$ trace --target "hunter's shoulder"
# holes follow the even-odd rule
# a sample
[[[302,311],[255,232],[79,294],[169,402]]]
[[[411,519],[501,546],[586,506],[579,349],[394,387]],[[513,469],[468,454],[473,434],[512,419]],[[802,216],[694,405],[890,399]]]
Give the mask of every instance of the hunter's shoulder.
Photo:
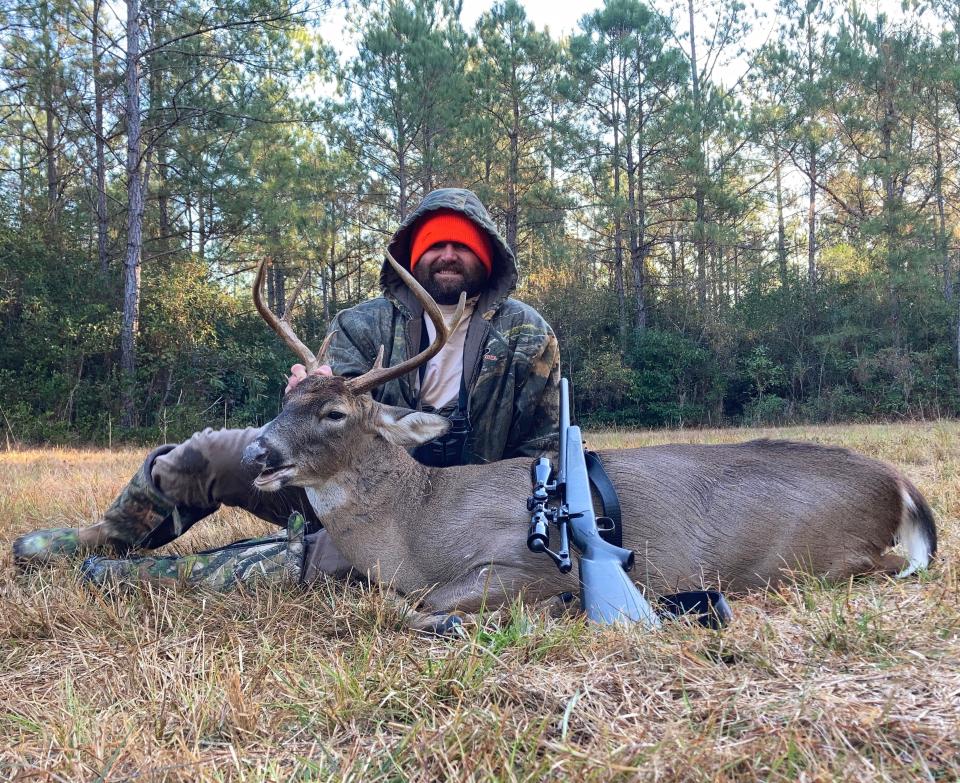
[[[349,350],[358,349],[364,355],[375,350],[377,346],[386,342],[392,328],[392,305],[381,296],[358,304],[338,312],[328,326],[328,332],[333,334],[329,356],[336,356],[340,350]]]
[[[494,317],[493,324],[498,331],[503,332],[518,328],[523,328],[528,332],[533,331],[545,335],[553,336],[553,330],[544,318],[534,307],[514,298],[507,298],[501,305]]]
[[[385,298],[382,296],[364,301],[338,312],[335,317],[335,321],[339,324],[356,325],[362,325],[366,323],[379,322],[392,317],[394,306]]]

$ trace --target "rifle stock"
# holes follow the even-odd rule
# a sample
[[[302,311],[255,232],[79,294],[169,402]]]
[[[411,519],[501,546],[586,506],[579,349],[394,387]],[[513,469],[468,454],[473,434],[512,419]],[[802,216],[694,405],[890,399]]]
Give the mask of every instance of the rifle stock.
[[[568,426],[563,447],[566,505],[569,514],[570,537],[579,554],[579,570],[582,608],[590,620],[605,624],[618,622],[643,624],[650,628],[659,627],[660,623],[656,613],[626,572],[633,566],[633,553],[629,550],[610,544],[601,537],[597,527],[579,426]]]
[[[563,574],[573,569],[567,542],[571,542],[578,553],[581,606],[589,620],[602,624],[641,624],[648,629],[660,628],[660,617],[628,575],[634,564],[634,552],[606,541],[598,529],[580,427],[570,424],[569,381],[561,377],[559,416],[559,456],[556,474],[548,457],[540,457],[531,468],[532,495],[527,499],[527,509],[532,513],[526,544],[531,551],[548,555]],[[731,612],[722,595],[714,591],[695,591],[660,597],[664,618],[692,615],[701,625],[712,628],[723,627],[731,618]],[[550,527],[555,527],[559,535],[559,545],[555,551],[550,549]]]

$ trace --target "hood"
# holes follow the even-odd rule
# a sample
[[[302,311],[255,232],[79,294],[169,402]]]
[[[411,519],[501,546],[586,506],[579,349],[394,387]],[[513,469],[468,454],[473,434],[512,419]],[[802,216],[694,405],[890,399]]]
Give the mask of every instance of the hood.
[[[413,229],[418,220],[428,213],[442,209],[451,209],[460,212],[472,220],[489,234],[493,251],[491,275],[487,287],[479,298],[476,311],[487,321],[516,287],[518,273],[514,254],[496,228],[489,214],[477,196],[470,190],[454,188],[444,188],[431,191],[404,220],[391,239],[388,248],[398,262],[406,268],[410,269],[410,252]],[[411,318],[420,315],[422,307],[389,264],[385,260],[379,277],[384,296],[392,301]]]

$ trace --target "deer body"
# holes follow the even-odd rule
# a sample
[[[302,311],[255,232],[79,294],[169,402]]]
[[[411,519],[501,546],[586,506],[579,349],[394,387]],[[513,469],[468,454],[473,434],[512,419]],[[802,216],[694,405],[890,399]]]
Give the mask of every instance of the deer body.
[[[415,369],[438,351],[463,313],[464,296],[452,324],[446,324],[434,301],[388,253],[389,263],[414,291],[436,327],[437,338],[427,349],[392,368],[382,367],[383,348],[369,372],[352,379],[314,374],[288,393],[283,411],[245,451],[244,460],[262,469],[254,484],[259,490],[274,491],[289,483],[304,487],[333,544],[350,565],[406,594],[429,592],[422,602],[433,612],[470,611],[507,602],[521,594],[534,601],[577,588],[576,574],[561,575],[549,558],[529,552],[525,543],[529,517],[524,501],[531,491],[530,459],[518,459],[448,468],[424,468],[406,451],[445,433],[451,423],[441,416],[379,404],[366,392]],[[635,550],[634,580],[659,594],[714,584],[732,592],[779,582],[793,568],[835,579],[883,568],[907,574],[926,566],[936,550],[936,530],[931,510],[914,486],[893,467],[839,448],[779,441],[758,441],[737,445],[670,445],[600,453],[620,497],[625,547]],[[260,267],[253,296],[264,317],[310,367],[318,367],[329,337],[317,358],[305,348],[285,321],[272,315],[259,298],[264,270]],[[909,560],[883,554],[896,542],[904,543]]]
[[[305,485],[312,505],[323,509],[331,496],[350,497],[349,502],[319,517],[336,547],[358,572],[368,573],[405,595],[431,589],[424,602],[433,612],[478,610],[483,602],[498,604],[524,591],[531,597],[552,596],[576,588],[576,576],[560,574],[552,562],[526,548],[525,498],[530,493],[529,460],[515,459],[490,464],[447,468],[428,468],[417,464],[400,446],[391,446],[368,475],[325,482],[318,488]]]
[[[892,467],[845,450],[803,443],[756,441],[744,444],[715,446],[675,445],[600,452],[621,499],[625,546],[636,551],[635,581],[657,593],[696,588],[706,583],[734,591],[776,583],[795,567],[824,577],[843,578],[884,567],[883,553],[899,535],[908,535],[916,490]],[[315,484],[304,478],[307,493],[335,545],[354,568],[407,594],[430,590],[423,603],[431,612],[473,611],[512,600],[522,592],[531,601],[578,589],[575,574],[561,575],[549,559],[526,549],[527,513],[523,502],[530,491],[529,459],[443,469],[422,467],[399,446],[381,442],[375,450],[377,458]]]

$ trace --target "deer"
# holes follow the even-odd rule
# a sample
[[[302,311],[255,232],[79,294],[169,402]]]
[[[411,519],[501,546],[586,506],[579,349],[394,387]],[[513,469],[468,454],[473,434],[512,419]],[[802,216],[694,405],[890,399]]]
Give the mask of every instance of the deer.
[[[413,448],[445,433],[450,423],[439,415],[380,404],[369,393],[380,385],[417,368],[440,350],[462,315],[464,296],[451,323],[446,323],[434,300],[389,253],[387,260],[416,295],[436,328],[436,339],[420,353],[392,367],[383,367],[383,347],[370,370],[356,378],[311,374],[287,395],[282,409],[244,453],[244,462],[261,469],[254,486],[265,493],[290,485],[304,487],[329,539],[350,569],[416,601],[406,618],[409,626],[420,630],[448,629],[449,621],[516,601],[541,602],[578,589],[576,575],[560,573],[546,556],[529,551],[525,539],[530,517],[524,503],[531,490],[531,460],[522,458],[444,468],[422,466],[409,453]],[[836,581],[880,570],[902,578],[928,566],[938,547],[934,513],[917,488],[894,466],[842,448],[781,440],[756,440],[733,445],[669,445],[600,451],[600,457],[621,500],[624,546],[636,552],[631,577],[644,590],[655,595],[713,585],[731,593],[776,586],[799,571]],[[310,370],[320,367],[332,333],[316,355],[297,337],[289,321],[290,306],[280,319],[262,302],[263,263],[252,288],[258,312]],[[900,543],[907,557],[887,551]]]

